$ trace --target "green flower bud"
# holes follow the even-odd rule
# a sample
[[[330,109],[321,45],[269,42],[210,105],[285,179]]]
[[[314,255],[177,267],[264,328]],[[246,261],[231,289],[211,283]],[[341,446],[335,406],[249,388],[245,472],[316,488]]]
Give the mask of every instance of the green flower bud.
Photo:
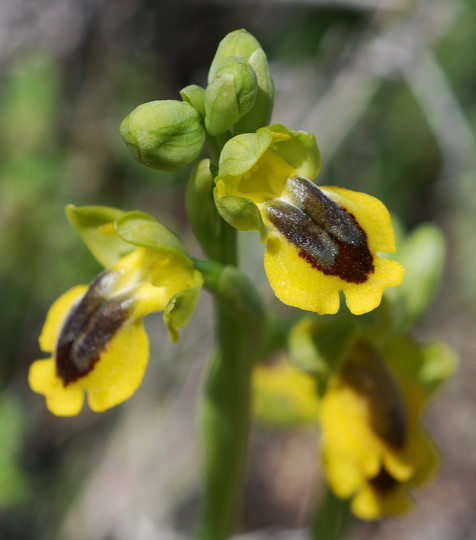
[[[210,67],[208,78],[209,85],[217,75],[217,73],[223,61],[230,57],[242,57],[244,60],[249,61],[250,57],[256,50],[261,49],[260,43],[250,33],[243,29],[239,29],[227,34],[218,45],[216,53]]]
[[[258,90],[254,107],[235,125],[235,134],[253,132],[260,128],[269,124],[271,119],[274,102],[274,84],[265,53],[262,49],[257,49],[251,56],[248,61],[255,73],[257,78]]]
[[[205,125],[208,133],[215,136],[227,131],[242,118],[245,114],[249,112],[255,103],[257,95],[257,83],[256,76],[250,64],[241,58],[237,57],[229,57],[221,63],[213,80],[207,87],[205,95]]]
[[[205,115],[205,89],[197,85],[193,84],[183,88],[180,92],[180,94],[184,102],[190,103],[201,115],[203,118]]]
[[[120,131],[134,158],[144,165],[166,171],[175,171],[185,166],[198,157],[202,150],[205,140],[205,132],[201,122],[201,116],[190,103],[171,100],[154,101],[140,105],[125,118],[121,124]]]
[[[220,43],[211,65],[208,77],[209,85],[216,76],[221,64],[226,58],[234,56],[243,58],[252,68],[255,73],[258,88],[255,102],[253,106],[239,121],[235,126],[235,134],[255,131],[259,128],[269,124],[272,112],[274,100],[274,85],[266,56],[259,42],[249,33],[242,29],[229,33]]]

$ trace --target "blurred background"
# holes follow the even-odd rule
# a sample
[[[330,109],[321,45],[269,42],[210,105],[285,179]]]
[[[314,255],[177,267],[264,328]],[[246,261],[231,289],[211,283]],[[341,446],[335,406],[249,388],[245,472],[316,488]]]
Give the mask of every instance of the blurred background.
[[[173,540],[191,538],[200,508],[200,456],[196,415],[200,386],[213,332],[209,299],[204,292],[199,308],[178,345],[169,344],[159,315],[147,321],[151,337],[151,361],[143,385],[130,401],[101,415],[85,411],[75,419],[56,418],[46,411],[43,397],[31,393],[27,384],[28,366],[42,354],[37,341],[48,307],[63,292],[77,283],[88,283],[100,269],[64,218],[65,204],[102,204],[150,212],[182,236],[194,256],[200,253],[185,220],[183,200],[187,171],[171,174],[149,170],[133,161],[119,135],[119,121],[140,103],[156,99],[179,99],[178,90],[191,83],[205,85],[207,70],[218,43],[229,31],[244,27],[256,36],[268,55],[277,90],[274,121],[316,134],[324,160],[320,182],[365,191],[382,199],[408,232],[425,221],[437,224],[444,232],[448,245],[445,273],[430,311],[414,331],[419,340],[443,339],[460,354],[460,369],[431,406],[425,419],[445,456],[437,480],[417,496],[414,512],[405,518],[355,525],[351,539],[476,540],[476,340],[474,331],[476,320],[476,0],[262,0],[257,2],[216,0],[1,0],[0,5],[0,536],[1,540]],[[322,489],[316,450],[318,435],[313,429],[271,431],[255,428],[240,539],[305,539],[304,525]],[[247,269],[269,297],[261,263],[262,249],[251,232],[243,240]]]

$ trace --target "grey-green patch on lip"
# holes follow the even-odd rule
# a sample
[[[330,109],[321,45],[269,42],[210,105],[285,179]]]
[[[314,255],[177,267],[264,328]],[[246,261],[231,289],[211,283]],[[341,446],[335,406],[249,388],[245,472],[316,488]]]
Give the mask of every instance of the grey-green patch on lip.
[[[307,179],[300,177],[288,179],[285,195],[286,199],[280,198],[269,201],[265,206],[266,216],[274,227],[291,243],[298,249],[298,254],[314,268],[328,275],[336,276],[350,283],[364,283],[374,270],[373,257],[368,248],[367,235],[352,214],[326,196],[324,192]]]

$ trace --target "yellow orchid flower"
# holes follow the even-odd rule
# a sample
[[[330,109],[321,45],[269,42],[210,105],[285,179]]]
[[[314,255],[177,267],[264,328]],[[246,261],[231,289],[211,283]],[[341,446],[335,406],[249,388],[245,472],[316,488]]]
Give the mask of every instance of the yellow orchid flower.
[[[321,450],[325,473],[330,486],[337,496],[344,498],[352,497],[351,507],[354,514],[363,519],[374,520],[386,515],[396,515],[406,512],[411,506],[411,490],[427,481],[435,471],[438,460],[436,452],[420,422],[424,399],[423,393],[411,380],[396,376],[387,368],[377,353],[364,343],[357,343],[342,370],[329,384],[321,402],[320,419],[322,431]]]
[[[269,424],[288,426],[311,424],[317,424],[319,406],[316,379],[292,366],[287,358],[282,358],[271,364],[260,364],[255,367],[252,374],[254,413],[257,419]]]
[[[235,227],[244,230],[259,230],[266,241],[265,268],[271,285],[277,297],[286,304],[321,314],[333,314],[339,310],[339,292],[343,290],[349,310],[358,315],[371,311],[380,304],[384,288],[401,284],[405,269],[397,262],[378,257],[378,252],[395,252],[394,235],[388,211],[379,200],[366,194],[329,186],[318,187],[308,179],[316,176],[320,169],[320,156],[314,137],[302,132],[293,132],[281,126],[269,126],[256,132],[236,136],[225,145],[220,159],[219,174],[216,179],[215,200],[222,217]],[[267,237],[265,227],[270,231]]]
[[[45,395],[47,408],[53,413],[60,416],[76,415],[81,411],[86,392],[90,408],[99,413],[128,399],[140,385],[148,362],[148,339],[143,327],[142,318],[150,312],[168,310],[179,294],[198,289],[201,284],[201,275],[193,268],[192,261],[169,253],[141,247],[137,247],[110,268],[104,271],[88,286],[77,286],[60,297],[50,308],[39,340],[41,349],[46,353],[52,353],[51,358],[35,361],[30,368],[29,383],[33,391]],[[196,295],[192,293],[190,303],[195,305]],[[169,329],[173,338],[175,328]]]

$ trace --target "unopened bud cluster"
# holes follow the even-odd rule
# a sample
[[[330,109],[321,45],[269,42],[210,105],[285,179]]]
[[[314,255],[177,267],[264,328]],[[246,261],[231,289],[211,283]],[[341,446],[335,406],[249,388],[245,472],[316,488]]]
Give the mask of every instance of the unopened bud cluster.
[[[207,89],[194,85],[187,86],[180,93],[183,101],[172,100],[154,101],[140,105],[123,120],[120,130],[123,138],[135,159],[144,165],[166,171],[174,171],[184,167],[196,159],[202,151],[207,135],[214,137],[226,134],[230,136],[246,132],[252,132],[269,123],[273,107],[274,87],[266,56],[258,41],[245,30],[237,30],[227,35],[219,45],[209,71]]]

